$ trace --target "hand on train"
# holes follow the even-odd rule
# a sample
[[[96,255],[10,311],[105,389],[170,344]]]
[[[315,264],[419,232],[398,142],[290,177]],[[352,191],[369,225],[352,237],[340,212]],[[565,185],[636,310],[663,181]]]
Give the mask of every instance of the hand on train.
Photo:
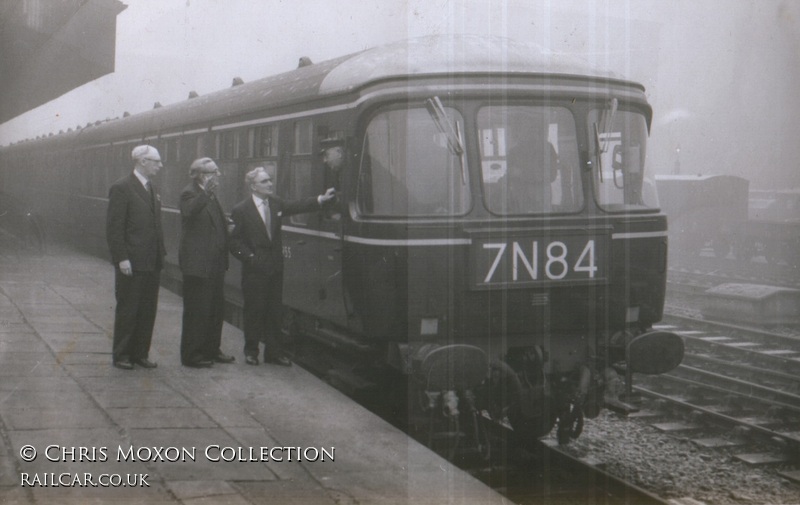
[[[132,268],[131,263],[128,259],[123,261],[119,263],[119,268],[122,274],[126,275],[127,276],[132,276]]]
[[[333,199],[336,197],[336,193],[335,188],[331,187],[332,188],[328,188],[324,194],[319,196],[319,199],[320,203],[324,203]]]

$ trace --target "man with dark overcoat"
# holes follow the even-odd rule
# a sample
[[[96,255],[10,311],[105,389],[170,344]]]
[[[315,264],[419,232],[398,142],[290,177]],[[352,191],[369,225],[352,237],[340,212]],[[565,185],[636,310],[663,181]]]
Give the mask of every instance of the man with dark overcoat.
[[[135,364],[147,369],[156,368],[156,364],[148,359],[158,302],[160,275],[166,253],[162,229],[160,196],[152,180],[163,166],[158,150],[148,145],[139,145],[132,150],[133,172],[117,181],[110,187],[106,231],[108,245],[115,271],[115,292],[116,302],[112,356],[113,365],[119,369],[132,370]]]
[[[227,219],[216,195],[221,174],[217,165],[210,157],[196,159],[190,166],[190,176],[193,180],[182,191],[180,196],[181,234],[179,250],[179,263],[183,278],[183,313],[180,349],[182,365],[198,368],[210,367],[214,363],[232,363],[236,358],[223,353],[220,348],[224,314],[224,277],[228,267],[228,238]]]

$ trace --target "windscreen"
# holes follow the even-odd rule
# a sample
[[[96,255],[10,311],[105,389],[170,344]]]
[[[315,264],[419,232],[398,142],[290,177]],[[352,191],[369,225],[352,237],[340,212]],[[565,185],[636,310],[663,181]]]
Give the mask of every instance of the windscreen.
[[[647,130],[646,120],[643,114],[633,111],[601,109],[594,109],[588,116],[588,125],[592,146],[594,170],[594,193],[598,205],[606,211],[616,211],[643,210],[658,208],[658,201],[655,186],[645,173]]]
[[[477,122],[485,205],[490,212],[501,215],[517,215],[577,212],[583,207],[583,200],[579,170],[578,146],[573,115],[567,108],[555,106],[506,105],[487,105],[478,111]]]
[[[413,108],[398,108],[381,111],[372,117],[367,127],[363,145],[357,196],[359,211],[362,215],[391,217],[464,215],[470,207],[466,160],[460,153],[455,152],[447,136],[425,107]],[[453,131],[463,131],[463,118],[456,109],[444,108],[444,116],[440,119],[452,122]]]

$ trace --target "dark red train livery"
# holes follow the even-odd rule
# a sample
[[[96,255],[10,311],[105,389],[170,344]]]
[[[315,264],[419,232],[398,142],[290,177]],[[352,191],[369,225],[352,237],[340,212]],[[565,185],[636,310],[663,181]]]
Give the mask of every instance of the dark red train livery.
[[[651,111],[641,85],[589,70],[588,66],[506,39],[462,36],[422,38],[390,44],[133,115],[1,149],[3,198],[18,194],[17,203],[39,216],[48,229],[64,231],[104,251],[103,224],[108,184],[129,170],[132,146],[147,142],[159,148],[166,167],[159,176],[169,254],[168,278],[177,279],[178,196],[193,158],[210,155],[223,171],[221,199],[226,210],[247,194],[242,175],[249,169],[269,161],[277,163],[278,193],[289,198],[314,195],[335,184],[339,196],[336,209],[284,219],[285,293],[287,328],[404,374],[414,386],[409,394],[424,397],[423,408],[441,411],[443,416],[489,419],[530,440],[546,435],[557,423],[561,442],[578,435],[584,417],[598,414],[608,379],[618,373],[664,373],[679,364],[684,347],[679,336],[651,329],[662,318],[667,270],[667,223],[643,179]],[[345,143],[346,164],[336,175],[320,163],[320,140],[339,138]],[[239,266],[231,268],[227,288],[231,320],[237,320]]]

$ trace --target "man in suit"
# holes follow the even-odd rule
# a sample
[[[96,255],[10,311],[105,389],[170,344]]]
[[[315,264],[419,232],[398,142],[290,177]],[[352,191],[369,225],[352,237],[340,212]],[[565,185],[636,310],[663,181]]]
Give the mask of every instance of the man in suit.
[[[226,218],[223,210],[215,195],[221,174],[215,162],[210,157],[196,159],[190,166],[190,176],[193,181],[183,189],[180,197],[181,235],[179,250],[179,262],[183,277],[183,319],[180,349],[182,365],[199,368],[211,367],[213,363],[232,363],[236,358],[223,353],[220,349],[224,312],[224,276],[228,266],[228,234]]]
[[[280,340],[282,308],[283,254],[281,236],[281,219],[285,216],[322,209],[323,204],[333,199],[336,193],[333,188],[328,189],[325,194],[294,201],[286,201],[275,196],[272,175],[274,171],[274,164],[269,171],[264,167],[257,167],[246,174],[245,181],[253,195],[234,206],[231,215],[234,225],[230,242],[230,252],[242,262],[242,290],[244,302],[244,351],[246,364],[258,366],[259,341],[264,341],[264,361],[290,367],[291,362],[284,352]]]
[[[158,300],[160,273],[166,252],[164,244],[161,220],[161,203],[157,189],[152,183],[152,179],[163,166],[158,150],[148,145],[141,145],[134,148],[131,155],[134,163],[133,172],[114,183],[109,190],[109,201],[107,215],[107,240],[115,270],[115,290],[116,302],[113,345],[113,364],[118,368],[129,370],[136,364],[147,369],[156,368],[156,364],[148,359]]]

